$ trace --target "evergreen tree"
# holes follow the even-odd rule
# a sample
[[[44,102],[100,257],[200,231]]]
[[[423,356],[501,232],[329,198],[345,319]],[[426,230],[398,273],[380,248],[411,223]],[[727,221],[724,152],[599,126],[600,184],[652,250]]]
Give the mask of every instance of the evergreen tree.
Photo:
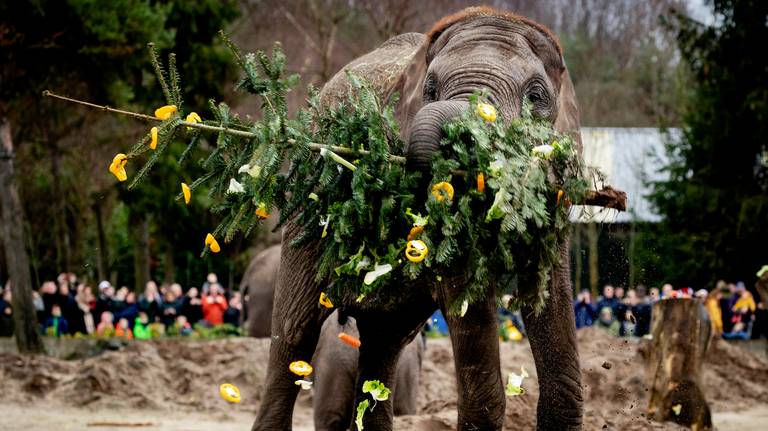
[[[715,24],[707,26],[680,14],[673,14],[672,25],[676,32],[682,58],[690,69],[694,80],[684,119],[682,142],[669,147],[670,164],[664,168],[670,176],[668,181],[655,184],[651,198],[664,218],[659,236],[662,271],[674,283],[682,283],[700,287],[709,285],[718,278],[748,281],[765,261],[765,253],[760,253],[768,243],[768,229],[764,226],[768,216],[767,146],[765,137],[768,133],[768,58],[760,47],[768,38],[768,2],[760,0],[713,0]]]

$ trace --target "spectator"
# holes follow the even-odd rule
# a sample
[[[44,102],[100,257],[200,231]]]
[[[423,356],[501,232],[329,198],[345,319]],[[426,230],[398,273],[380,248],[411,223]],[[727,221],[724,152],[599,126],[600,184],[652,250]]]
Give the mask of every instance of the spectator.
[[[80,283],[77,288],[77,292],[75,297],[76,311],[76,316],[71,325],[71,329],[72,333],[90,334],[95,331],[95,320],[91,311],[91,307],[95,300],[89,286]]]
[[[120,319],[125,318],[129,323],[134,322],[139,312],[138,306],[135,293],[129,290],[126,294],[124,303],[125,303],[120,312],[115,315],[116,319]]]
[[[635,320],[635,328],[634,335],[638,337],[643,337],[650,333],[650,328],[652,309],[652,298],[645,295],[646,289],[644,285],[638,285],[636,292],[637,299],[636,304],[630,308]],[[656,289],[656,295],[658,298],[658,289]],[[651,289],[652,293],[655,289]]]
[[[649,301],[651,305],[655,303],[660,300],[660,292],[658,288],[655,287],[650,289],[649,297]]]
[[[129,339],[133,339],[133,334],[129,322],[126,318],[119,319],[117,327],[115,329],[115,337]]]
[[[674,290],[673,286],[671,284],[667,283],[662,286],[660,299],[667,299],[671,298]]]
[[[619,324],[614,318],[612,309],[608,306],[605,306],[599,310],[599,317],[597,322],[597,326],[602,328],[606,330],[614,336],[618,336],[619,330]]]
[[[46,319],[52,315],[52,306],[57,302],[58,296],[57,287],[55,283],[51,281],[47,281],[42,284],[40,291],[40,293],[44,306],[44,318]]]
[[[53,304],[51,310],[51,316],[46,321],[44,327],[47,334],[52,336],[57,337],[68,334],[68,323],[66,319],[62,316],[61,308],[59,304]]]
[[[235,292],[232,296],[229,301],[229,306],[226,310],[224,314],[224,322],[233,326],[238,327],[240,326],[240,320],[242,309],[242,305],[241,296],[240,292]]]
[[[731,320],[733,326],[729,332],[723,334],[723,338],[730,339],[743,339],[745,340],[750,338],[753,315],[756,309],[755,303],[751,293],[741,286],[737,286],[737,291],[739,292],[739,296],[731,310],[733,313]]]
[[[712,330],[714,336],[718,337],[723,334],[723,319],[722,311],[720,307],[720,302],[722,298],[722,290],[725,286],[725,284],[722,280],[717,283],[717,287],[709,293],[704,301],[704,305],[709,316]]]
[[[42,298],[40,294],[37,290],[33,290],[32,295],[33,299],[33,303],[35,308],[38,322],[44,322],[46,317],[45,312],[45,306]],[[10,286],[7,286],[6,289],[10,293]]]
[[[209,294],[211,285],[215,284],[219,284],[218,283],[217,275],[214,273],[209,273],[206,278],[206,282],[203,283],[202,288],[202,295],[200,296],[204,297],[208,295]]]
[[[13,336],[14,332],[13,312],[12,305],[12,295],[10,285],[8,283],[0,296],[0,337],[9,337]]]
[[[181,314],[185,316],[188,322],[193,325],[202,319],[202,300],[198,296],[198,289],[195,287],[191,287],[183,299]]]
[[[618,302],[614,295],[614,288],[610,285],[606,285],[603,289],[603,296],[598,300],[597,305],[597,309],[602,316],[603,308],[608,308],[611,312],[611,319],[613,320],[615,317],[615,309]]]
[[[150,327],[150,323],[148,315],[145,311],[139,311],[138,316],[135,320],[133,331],[133,335],[135,339],[140,340],[147,340],[152,338],[152,335]]]
[[[113,312],[108,311],[103,312],[96,330],[97,335],[101,337],[111,337],[115,335],[114,318]]]
[[[584,289],[578,294],[576,303],[574,306],[575,311],[576,327],[578,329],[585,327],[592,326],[597,317],[597,307],[592,303],[591,294],[588,289]]]
[[[624,287],[619,286],[614,289],[614,297],[616,300],[613,310],[613,314],[616,320],[619,324],[619,336],[626,336],[627,332],[626,328],[628,319],[629,306],[626,302]],[[633,327],[634,323],[630,322]]]
[[[166,289],[164,300],[159,309],[161,321],[169,329],[174,323],[177,317],[180,313],[181,306],[182,304],[179,298],[177,298],[171,289]]]
[[[96,304],[93,311],[93,315],[98,317],[100,319],[105,311],[112,311],[113,302],[112,303],[115,292],[114,288],[109,281],[104,280],[99,283],[98,288],[99,291],[96,300]],[[95,322],[97,326],[101,322]]]
[[[158,295],[158,288],[155,282],[150,280],[150,281],[146,283],[144,293],[139,297],[138,306],[139,311],[145,312],[150,323],[154,323],[159,314],[160,303],[160,299]]]
[[[203,318],[209,325],[219,325],[223,323],[223,315],[227,307],[227,302],[223,294],[220,293],[221,286],[216,283],[210,285],[209,291],[209,295],[205,296],[203,300],[202,307]]]
[[[193,330],[190,324],[187,319],[185,315],[178,315],[174,324],[174,329],[173,333],[183,336],[187,336],[191,334]]]

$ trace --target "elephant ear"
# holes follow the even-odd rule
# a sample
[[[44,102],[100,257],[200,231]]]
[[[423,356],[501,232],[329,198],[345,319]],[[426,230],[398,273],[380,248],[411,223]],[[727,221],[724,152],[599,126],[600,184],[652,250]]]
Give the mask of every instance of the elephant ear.
[[[571,135],[576,142],[577,148],[581,154],[582,148],[582,143],[580,133],[580,123],[579,112],[574,87],[567,68],[563,68],[560,78],[560,89],[558,98],[559,102],[559,109],[554,124],[555,129],[559,132]]]
[[[400,127],[400,134],[402,139],[406,141],[411,122],[416,114],[423,105],[423,87],[428,67],[427,55],[430,44],[430,40],[425,37],[423,43],[415,52],[409,63],[405,68],[387,96],[388,100],[397,93],[399,97],[396,109],[396,118]]]

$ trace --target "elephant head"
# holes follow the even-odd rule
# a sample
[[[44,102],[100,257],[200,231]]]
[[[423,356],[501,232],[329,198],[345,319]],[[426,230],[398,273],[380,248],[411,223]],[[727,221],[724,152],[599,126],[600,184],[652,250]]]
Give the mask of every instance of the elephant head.
[[[434,25],[391,93],[399,93],[401,97],[397,111],[403,140],[406,144],[405,152],[412,167],[425,168],[438,149],[443,125],[467,108],[469,96],[479,90],[486,90],[490,103],[496,107],[504,120],[519,116],[524,100],[530,101],[534,115],[551,121],[558,131],[572,133],[579,143],[579,119],[573,87],[564,62],[560,45],[554,35],[543,26],[520,16],[483,7],[476,7],[446,17]]]

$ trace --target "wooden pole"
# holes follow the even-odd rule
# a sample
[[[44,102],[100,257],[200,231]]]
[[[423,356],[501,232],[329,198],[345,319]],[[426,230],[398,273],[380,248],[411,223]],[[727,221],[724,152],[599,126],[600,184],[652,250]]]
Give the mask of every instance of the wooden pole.
[[[690,427],[694,431],[712,430],[712,423],[710,410],[702,390],[700,374],[710,338],[710,323],[702,304],[691,298],[661,300],[654,304],[652,312],[652,340],[646,364],[646,371],[650,393],[648,412],[649,416],[658,421],[670,421]]]

